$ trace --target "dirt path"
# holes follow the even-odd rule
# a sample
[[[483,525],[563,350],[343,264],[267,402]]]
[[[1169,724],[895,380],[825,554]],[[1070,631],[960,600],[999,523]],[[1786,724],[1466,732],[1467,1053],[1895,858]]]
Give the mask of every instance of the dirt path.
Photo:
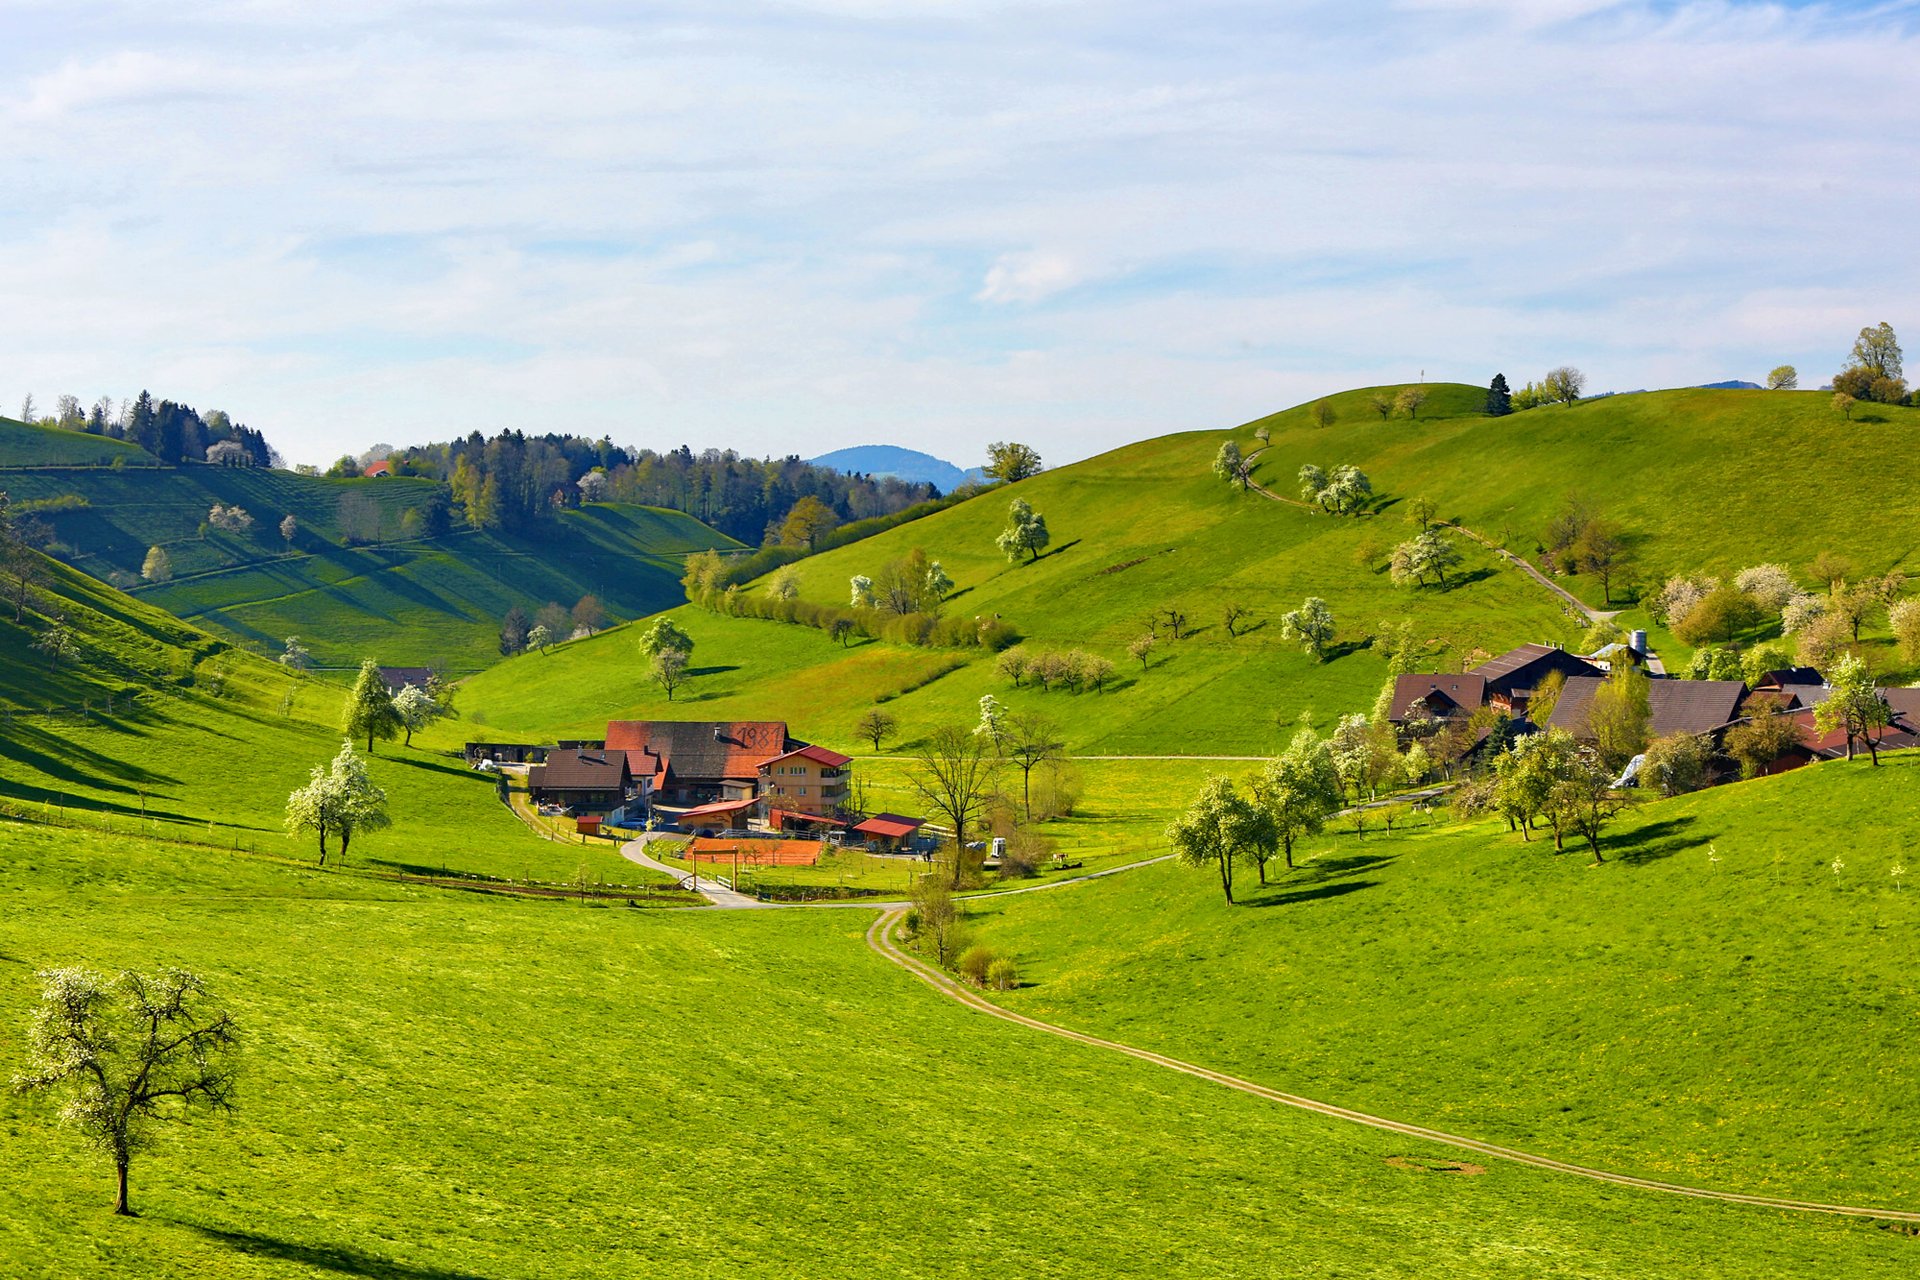
[[[656,838],[667,838],[658,833],[650,832],[622,846],[622,855],[635,864],[673,876],[682,888],[688,888],[706,898],[713,909],[767,909],[779,905],[761,901],[749,895],[737,892],[715,877],[684,873],[656,860],[645,852],[647,844]]]
[[[896,908],[880,914],[865,936],[872,950],[949,998],[979,1012],[1031,1029],[1093,1047],[1104,1049],[1270,1101],[1312,1113],[1436,1143],[1495,1159],[1619,1186],[1705,1200],[1790,1211],[1920,1223],[1920,1211],[1885,1210],[1705,1189],[1596,1169],[1345,1108],[1277,1090],[1164,1055],[1058,1026],[1005,1009],[899,949],[891,934],[905,912]]]

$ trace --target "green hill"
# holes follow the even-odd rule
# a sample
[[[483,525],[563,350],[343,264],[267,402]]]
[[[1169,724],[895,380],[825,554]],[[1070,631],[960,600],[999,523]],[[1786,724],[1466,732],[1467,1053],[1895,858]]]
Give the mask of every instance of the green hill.
[[[311,859],[316,851],[282,830],[285,796],[339,750],[342,685],[295,674],[56,562],[44,561],[45,582],[19,623],[9,605],[0,615],[0,811],[200,842],[258,855]],[[639,883],[648,878],[609,847],[583,849],[539,840],[497,801],[493,782],[440,753],[383,742],[371,767],[376,782],[388,791],[396,825],[354,846],[355,864],[383,869],[444,869],[505,877],[574,880],[584,863],[591,876],[617,883]],[[35,645],[58,620],[70,628],[76,652],[56,665]]]
[[[1431,661],[1536,640],[1570,640],[1579,634],[1555,599],[1472,545],[1452,590],[1410,591],[1389,585],[1380,545],[1406,530],[1395,518],[1341,519],[1313,514],[1222,484],[1207,472],[1220,435],[1189,433],[1143,442],[1021,482],[852,545],[803,560],[796,567],[802,599],[844,604],[852,574],[875,575],[886,562],[922,547],[954,578],[948,615],[1002,618],[1018,629],[1028,650],[1083,648],[1115,662],[1117,678],[1105,693],[1012,688],[982,650],[913,648],[868,641],[843,649],[818,630],[683,607],[673,616],[696,639],[694,684],[671,708],[688,714],[785,716],[801,732],[853,747],[852,722],[879,700],[914,732],[944,721],[975,722],[981,695],[991,693],[1011,708],[1045,712],[1065,724],[1072,749],[1097,754],[1266,752],[1303,710],[1321,717],[1369,706],[1386,676],[1385,655],[1365,646],[1382,624],[1408,618]],[[471,700],[493,724],[526,733],[587,729],[613,715],[654,715],[669,710],[622,631],[544,657],[517,659],[471,679]],[[1280,617],[1311,594],[1328,599],[1341,627],[1330,661],[1319,664],[1281,636]],[[1037,563],[1012,564],[993,546],[1015,494],[1046,516],[1054,543]],[[1189,638],[1160,643],[1145,670],[1127,656],[1128,645],[1169,605],[1188,615]],[[1229,637],[1222,616],[1230,601],[1251,610],[1254,629]]]
[[[644,507],[597,505],[563,513],[543,537],[464,531],[429,538],[412,534],[406,513],[426,509],[437,486],[413,479],[331,480],[285,472],[192,464],[160,471],[104,468],[40,471],[0,466],[0,484],[18,505],[76,497],[85,505],[54,506],[38,514],[53,527],[56,552],[74,565],[268,653],[278,653],[287,635],[298,635],[323,663],[346,666],[370,654],[391,665],[443,664],[469,670],[497,659],[500,618],[516,604],[530,613],[549,601],[568,607],[592,593],[618,618],[648,614],[679,600],[682,563],[687,552],[738,545],[682,513]],[[252,528],[233,533],[207,527],[215,503],[241,507],[252,517]],[[149,546],[167,550],[173,581],[146,586],[139,577]],[[279,530],[287,515],[297,522],[291,542]],[[372,545],[345,545],[348,531]],[[0,460],[14,461],[0,436]]]
[[[9,468],[28,467],[155,467],[157,463],[154,457],[135,445],[106,437],[25,423],[0,416],[0,463]]]
[[[1442,512],[1529,556],[1552,517],[1572,495],[1621,524],[1639,542],[1640,576],[1657,580],[1673,572],[1707,571],[1724,574],[1755,563],[1783,561],[1801,570],[1821,550],[1847,554],[1868,571],[1908,566],[1920,544],[1920,532],[1905,512],[1907,480],[1897,465],[1920,432],[1920,409],[1861,404],[1848,421],[1832,409],[1830,393],[1693,389],[1619,395],[1492,418],[1484,416],[1484,388],[1440,384],[1417,420],[1382,418],[1367,405],[1376,390],[1392,395],[1399,388],[1363,389],[1326,398],[1334,414],[1330,427],[1316,426],[1306,404],[1246,424],[1231,434],[1249,448],[1258,447],[1252,433],[1262,425],[1271,431],[1271,448],[1257,460],[1256,475],[1276,491],[1292,495],[1302,463],[1353,462],[1386,494],[1431,497]],[[1568,585],[1598,603],[1599,587],[1575,578]]]
[[[1912,975],[1920,892],[1891,873],[1920,832],[1920,754],[1903,752],[1881,769],[1835,763],[1645,806],[1620,822],[1605,844],[1606,863],[1486,824],[1319,837],[1301,868],[1225,907],[1215,876],[1168,864],[1089,885],[1084,892],[994,899],[974,904],[984,940],[1017,956],[1029,986],[1004,998],[1017,1011],[1161,1051],[1311,1097],[1587,1164],[1711,1188],[1912,1209],[1920,1200],[1906,1137],[1920,1121],[1920,1069],[1909,1049],[1920,1000]]]

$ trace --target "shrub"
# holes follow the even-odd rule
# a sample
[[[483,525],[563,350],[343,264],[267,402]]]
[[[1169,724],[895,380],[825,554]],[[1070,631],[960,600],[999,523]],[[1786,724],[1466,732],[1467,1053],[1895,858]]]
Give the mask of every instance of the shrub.
[[[1000,957],[993,960],[986,972],[986,984],[995,990],[1002,991],[1012,990],[1019,985],[1018,971],[1015,962],[1009,958]]]
[[[1640,772],[1643,785],[1656,787],[1663,796],[1672,796],[1699,789],[1706,784],[1709,759],[1708,749],[1700,739],[1692,734],[1681,732],[1658,739],[1647,748]]]
[[[992,950],[983,944],[975,944],[966,948],[960,955],[956,964],[956,970],[963,979],[977,986],[985,986],[989,971],[998,958]]]
[[[1893,603],[1889,613],[1889,623],[1903,659],[1910,665],[1920,661],[1920,598],[1910,598]]]

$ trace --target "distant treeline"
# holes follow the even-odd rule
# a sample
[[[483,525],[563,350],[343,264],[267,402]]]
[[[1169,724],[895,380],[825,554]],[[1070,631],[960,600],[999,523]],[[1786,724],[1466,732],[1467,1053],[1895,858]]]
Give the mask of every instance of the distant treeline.
[[[134,401],[121,401],[117,408],[111,398],[103,397],[87,409],[69,394],[58,397],[55,414],[44,417],[34,414],[32,396],[22,408],[22,416],[32,424],[127,441],[139,447],[166,464],[194,461],[265,467],[279,465],[281,461],[260,432],[232,421],[223,410],[212,410],[203,417],[191,407],[164,399],[156,404],[150,393],[144,389]]]
[[[846,474],[791,458],[759,460],[728,450],[709,449],[697,454],[685,446],[661,453],[576,436],[505,431],[490,439],[476,432],[461,440],[385,451],[393,475],[431,478],[448,485],[457,518],[472,527],[527,531],[580,501],[618,501],[678,509],[741,541],[754,545],[779,541],[781,529],[795,505],[810,497],[828,508],[839,523],[891,515],[942,496],[933,485]],[[343,457],[332,474],[358,475],[366,463]]]

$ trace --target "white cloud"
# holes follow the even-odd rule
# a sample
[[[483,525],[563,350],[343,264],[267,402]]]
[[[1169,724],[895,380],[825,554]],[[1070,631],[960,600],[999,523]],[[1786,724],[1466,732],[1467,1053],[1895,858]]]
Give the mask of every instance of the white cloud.
[[[974,296],[977,301],[1000,304],[1011,303],[1035,303],[1071,288],[1085,278],[1073,262],[1062,255],[1044,252],[1003,253],[987,271],[982,286]]]

